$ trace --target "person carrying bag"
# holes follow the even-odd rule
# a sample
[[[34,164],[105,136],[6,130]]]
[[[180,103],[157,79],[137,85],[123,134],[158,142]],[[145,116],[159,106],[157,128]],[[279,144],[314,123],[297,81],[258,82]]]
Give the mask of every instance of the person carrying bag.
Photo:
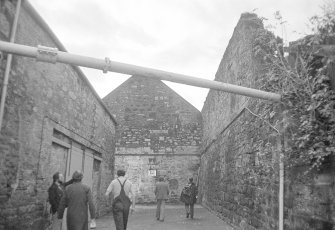
[[[195,204],[197,199],[197,195],[198,191],[197,192],[197,187],[193,182],[193,178],[191,178],[190,177],[189,182],[183,189],[180,198],[181,202],[185,203],[186,217],[187,218],[191,217],[192,220],[194,216],[194,204]]]

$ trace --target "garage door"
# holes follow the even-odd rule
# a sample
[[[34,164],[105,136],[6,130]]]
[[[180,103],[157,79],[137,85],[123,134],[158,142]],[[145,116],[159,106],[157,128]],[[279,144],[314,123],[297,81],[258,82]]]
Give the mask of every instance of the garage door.
[[[83,160],[84,152],[83,150],[77,147],[73,146],[72,145],[71,150],[69,164],[68,177],[69,179],[72,178],[73,173],[77,170],[82,171]]]
[[[51,148],[51,150],[49,160],[49,164],[47,165],[48,169],[49,170],[44,170],[50,174],[46,175],[50,185],[52,184],[52,177],[54,173],[59,172],[63,174],[65,177],[66,173],[66,169],[68,153],[68,149],[59,145],[55,143],[52,143]]]
[[[85,151],[84,167],[83,170],[84,176],[83,180],[83,184],[84,184],[88,185],[91,189],[92,191],[93,181],[93,166],[94,158],[92,153],[87,151]]]

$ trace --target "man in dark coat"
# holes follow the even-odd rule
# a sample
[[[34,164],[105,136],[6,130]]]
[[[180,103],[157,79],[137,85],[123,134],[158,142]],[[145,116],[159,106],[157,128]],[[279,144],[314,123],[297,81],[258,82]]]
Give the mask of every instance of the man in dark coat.
[[[190,177],[189,182],[184,188],[182,192],[180,200],[185,203],[186,217],[187,218],[191,217],[192,220],[194,216],[194,204],[196,203],[198,190],[197,191],[197,187],[193,182],[193,178],[191,178]]]
[[[75,171],[72,176],[73,184],[69,185],[65,190],[63,197],[62,197],[58,211],[58,218],[62,219],[65,208],[67,207],[67,230],[88,230],[88,208],[90,212],[91,219],[95,220],[95,209],[93,204],[91,191],[89,187],[81,183],[83,175],[80,171]]]
[[[165,183],[163,177],[160,177],[159,180],[160,181],[156,183],[155,192],[156,197],[157,201],[156,218],[162,222],[164,221],[165,207],[165,202],[168,198],[169,192],[169,188],[168,183]]]

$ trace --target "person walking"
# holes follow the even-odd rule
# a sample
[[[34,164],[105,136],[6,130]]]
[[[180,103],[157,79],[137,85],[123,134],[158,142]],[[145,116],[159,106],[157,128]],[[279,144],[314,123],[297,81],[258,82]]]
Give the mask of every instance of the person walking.
[[[116,228],[116,230],[126,230],[129,216],[129,212],[133,213],[135,209],[135,195],[133,191],[132,184],[129,180],[125,178],[125,170],[121,169],[117,171],[117,178],[112,181],[108,187],[105,195],[108,199],[110,192],[113,195],[112,210],[114,220]],[[132,207],[130,207],[131,205],[132,203]]]
[[[162,222],[164,221],[165,213],[165,203],[168,198],[169,192],[169,188],[168,183],[165,183],[163,177],[160,177],[159,180],[160,181],[156,183],[155,192],[156,198],[157,200],[156,219]]]
[[[196,203],[197,195],[198,192],[197,187],[193,181],[193,178],[189,178],[189,182],[188,183],[183,189],[180,199],[184,204],[185,202],[186,218],[189,218],[193,219],[194,215],[194,204]]]
[[[72,177],[73,183],[66,187],[64,194],[61,199],[58,211],[58,219],[63,219],[64,210],[67,206],[67,211],[66,220],[67,230],[88,230],[88,210],[90,211],[90,215],[93,222],[95,218],[95,209],[93,204],[92,197],[91,189],[86,185],[82,184],[83,174],[81,171],[75,171]]]

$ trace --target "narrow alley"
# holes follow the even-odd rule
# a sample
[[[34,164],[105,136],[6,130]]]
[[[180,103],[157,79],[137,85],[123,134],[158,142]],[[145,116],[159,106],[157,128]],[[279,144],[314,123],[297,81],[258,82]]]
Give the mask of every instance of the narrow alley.
[[[136,210],[134,214],[130,215],[127,229],[130,230],[197,230],[202,230],[206,229],[217,230],[230,230],[234,229],[204,208],[199,205],[195,207],[195,217],[193,220],[189,219],[186,219],[184,207],[180,205],[172,205],[166,206],[166,217],[164,222],[156,221],[155,216],[156,206],[146,206],[142,205],[136,207]],[[114,222],[111,214],[110,214],[97,219],[97,230],[114,230],[115,228]]]
[[[88,230],[89,225],[98,230],[121,229],[128,223],[129,230],[335,230],[335,0],[328,0],[210,1],[89,1],[0,0],[0,230]],[[196,204],[194,219],[187,219],[184,204],[189,208],[187,216],[193,216],[193,205]],[[161,209],[157,216],[165,221],[156,221],[156,203]],[[128,217],[128,208],[133,209],[136,204],[135,212]],[[305,23],[311,28],[299,31]]]

